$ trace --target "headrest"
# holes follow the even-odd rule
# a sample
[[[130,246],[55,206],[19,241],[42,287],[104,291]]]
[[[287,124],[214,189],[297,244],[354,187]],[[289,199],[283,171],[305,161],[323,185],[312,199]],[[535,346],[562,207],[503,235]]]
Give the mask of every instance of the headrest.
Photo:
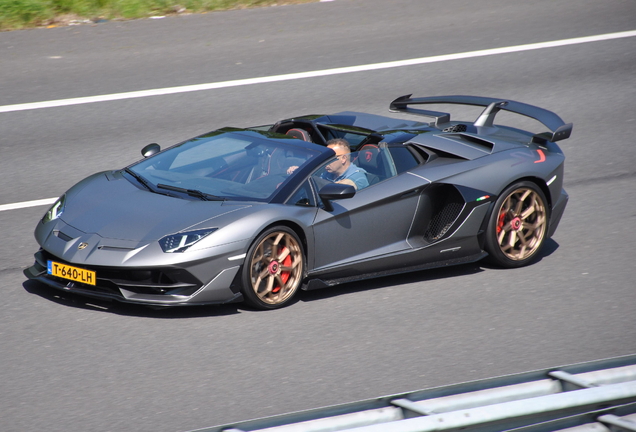
[[[364,145],[358,152],[358,163],[364,166],[377,166],[378,162],[377,159],[379,152],[379,148],[374,145]]]
[[[294,128],[287,131],[286,135],[294,138],[309,142],[312,142],[311,138],[309,134],[306,130],[295,128]]]

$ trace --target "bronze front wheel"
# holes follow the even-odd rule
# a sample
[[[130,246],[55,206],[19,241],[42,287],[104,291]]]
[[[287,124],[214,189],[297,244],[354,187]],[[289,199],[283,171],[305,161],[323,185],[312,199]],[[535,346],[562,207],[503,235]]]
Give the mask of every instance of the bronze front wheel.
[[[290,301],[300,286],[304,275],[304,253],[298,236],[290,228],[280,226],[268,230],[261,234],[251,246],[246,258],[243,270],[243,293],[248,303],[260,309],[272,309],[282,307]]]
[[[486,241],[486,248],[490,255],[492,261],[504,267],[518,267],[528,264],[537,254],[543,244],[547,234],[548,222],[548,210],[544,193],[532,182],[520,182],[506,189],[497,200],[492,214],[489,223]]]

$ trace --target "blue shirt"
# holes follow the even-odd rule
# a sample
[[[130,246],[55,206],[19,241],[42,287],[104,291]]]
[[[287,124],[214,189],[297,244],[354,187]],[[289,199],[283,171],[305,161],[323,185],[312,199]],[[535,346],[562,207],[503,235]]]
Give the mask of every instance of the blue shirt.
[[[335,178],[334,179],[332,174],[325,172],[323,175],[323,177],[334,182],[337,182],[346,179],[350,180],[354,182],[357,190],[359,190],[369,186],[368,180],[366,176],[366,171],[362,168],[360,168],[353,164],[351,164],[343,174]]]

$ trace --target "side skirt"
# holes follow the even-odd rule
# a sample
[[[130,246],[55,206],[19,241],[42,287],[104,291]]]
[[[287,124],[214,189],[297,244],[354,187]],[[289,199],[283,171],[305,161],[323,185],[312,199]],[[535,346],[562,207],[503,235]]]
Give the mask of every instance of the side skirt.
[[[488,253],[482,250],[480,253],[460,258],[433,262],[395,269],[378,272],[368,273],[347,277],[332,279],[319,279],[308,276],[308,280],[302,288],[303,290],[307,291],[329,287],[345,283],[375,278],[392,275],[412,272],[430,269],[476,262],[486,257]]]

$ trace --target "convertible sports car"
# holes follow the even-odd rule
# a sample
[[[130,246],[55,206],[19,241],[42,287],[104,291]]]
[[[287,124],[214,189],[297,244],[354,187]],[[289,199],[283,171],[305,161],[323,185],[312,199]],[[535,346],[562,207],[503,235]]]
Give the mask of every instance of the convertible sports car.
[[[555,232],[569,198],[562,187],[564,155],[555,142],[569,137],[573,127],[551,111],[515,101],[473,96],[449,96],[414,98],[409,95],[394,99],[389,110],[412,115],[410,120],[353,112],[295,117],[255,128],[224,128],[190,139],[162,151],[156,143],[143,148],[143,159],[123,169],[94,174],[72,187],[51,207],[37,225],[34,236],[41,246],[25,275],[58,289],[88,296],[149,305],[192,305],[245,301],[259,309],[274,309],[288,304],[299,289],[309,290],[367,278],[489,259],[497,265],[510,268],[526,265],[536,259],[544,242]],[[449,113],[420,109],[423,104],[460,104],[486,107],[475,121],[451,121]],[[494,123],[495,115],[502,110],[533,118],[550,130],[534,133]],[[365,174],[365,184],[329,180],[334,167],[350,166]],[[339,154],[327,146],[328,139],[346,138],[352,153]]]

